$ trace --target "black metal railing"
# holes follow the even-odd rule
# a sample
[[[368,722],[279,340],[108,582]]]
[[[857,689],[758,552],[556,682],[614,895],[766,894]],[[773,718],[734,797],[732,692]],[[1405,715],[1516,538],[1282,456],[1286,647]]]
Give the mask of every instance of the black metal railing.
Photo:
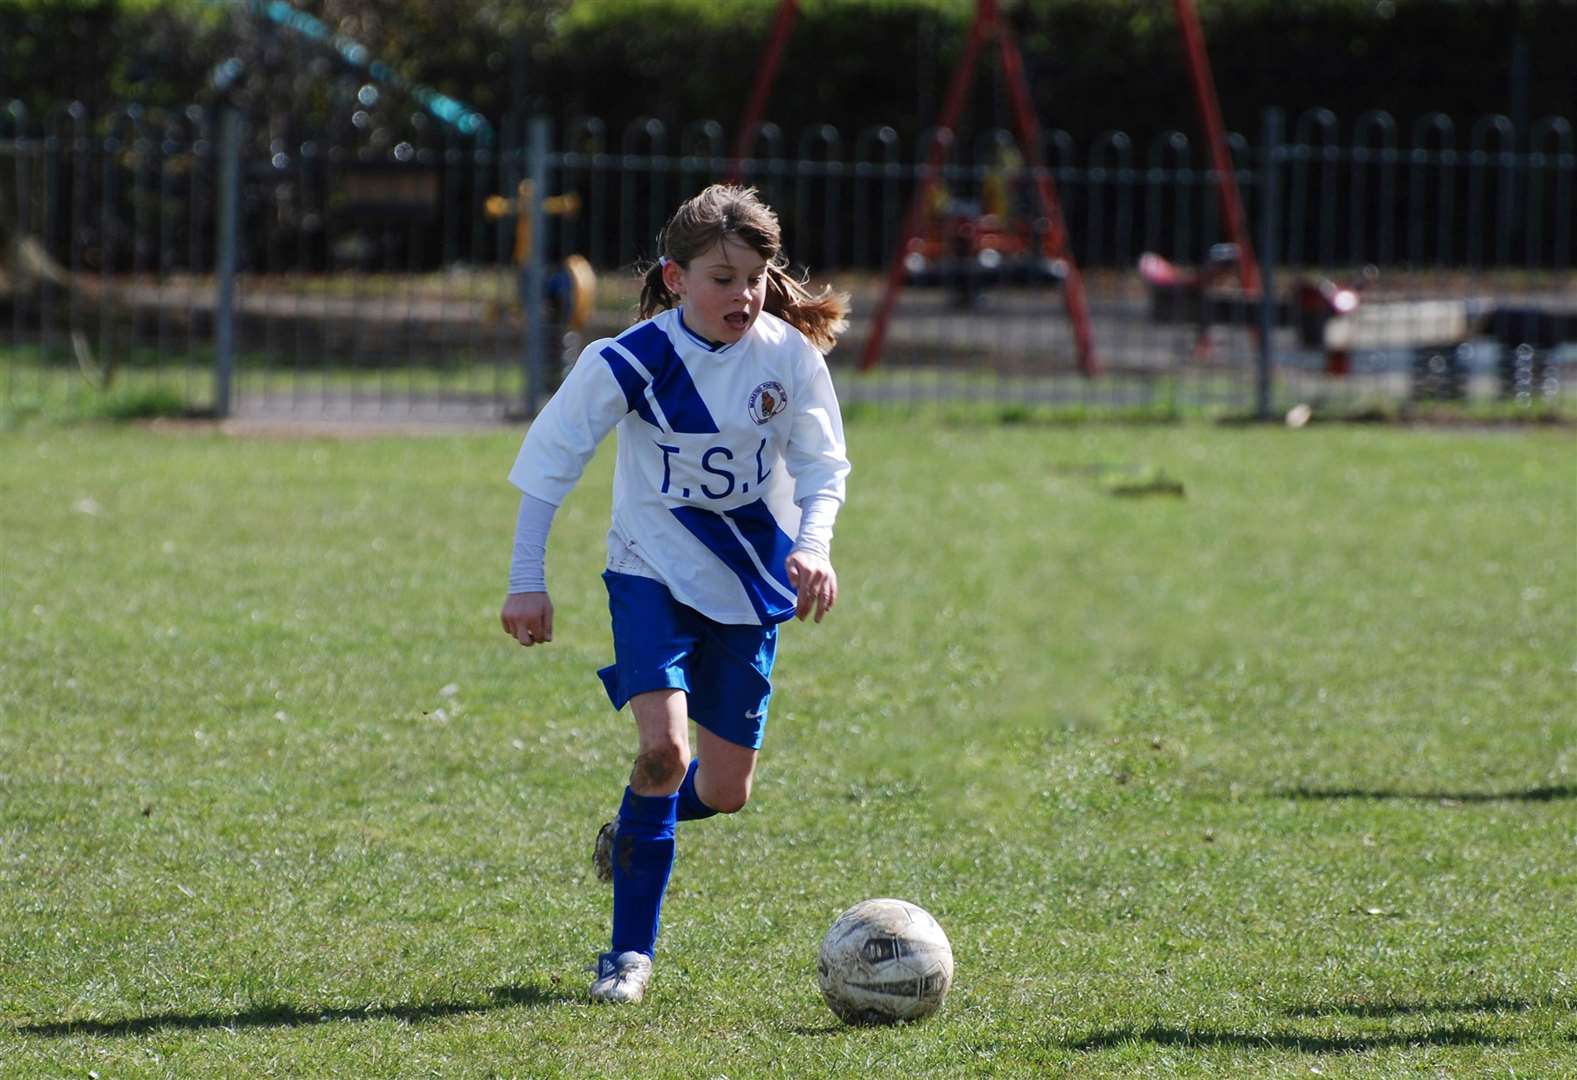
[[[779,210],[792,258],[851,292],[856,316],[832,362],[847,398],[875,402],[923,398],[1166,410],[1193,405],[1272,411],[1290,402],[1419,397],[1562,401],[1577,357],[1574,193],[1577,153],[1569,120],[1545,117],[1521,132],[1500,115],[1462,123],[1438,114],[1403,122],[1376,110],[1345,123],[1324,109],[1286,121],[1272,114],[1255,139],[1229,137],[1250,236],[1224,236],[1218,177],[1195,138],[1173,131],[1142,147],[1114,131],[1083,147],[1053,130],[1030,155],[1006,132],[929,132],[907,145],[889,126],[848,133],[824,124],[791,135],[764,124],[737,172]],[[655,255],[655,234],[680,199],[735,170],[724,127],[708,119],[674,127],[646,118],[613,133],[593,117],[555,125],[506,117],[484,143],[445,128],[349,111],[345,123],[307,134],[288,116],[246,123],[216,107],[92,116],[68,103],[35,118],[14,103],[0,111],[0,395],[13,404],[60,394],[169,389],[198,409],[485,416],[524,413],[543,399],[579,343],[627,325],[635,303],[632,266]],[[857,372],[893,259],[903,255],[911,267],[875,367]],[[900,253],[907,212],[935,139],[948,150],[922,236]],[[1085,282],[1097,373],[1081,372],[1062,282],[1071,263]],[[598,299],[588,312],[565,302],[563,266],[578,254],[599,274]],[[1052,250],[1032,189],[1038,176],[1053,182],[1068,232],[1067,250]],[[1253,244],[1274,285],[1261,293],[1240,283],[1232,240]],[[517,233],[522,214],[536,223],[527,251]]]

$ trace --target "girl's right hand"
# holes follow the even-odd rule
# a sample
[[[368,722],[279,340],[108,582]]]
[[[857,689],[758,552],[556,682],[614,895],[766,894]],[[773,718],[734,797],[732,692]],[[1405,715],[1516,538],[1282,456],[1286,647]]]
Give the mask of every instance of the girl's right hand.
[[[501,621],[504,631],[527,647],[552,641],[553,608],[547,592],[510,593],[506,598],[501,613]]]

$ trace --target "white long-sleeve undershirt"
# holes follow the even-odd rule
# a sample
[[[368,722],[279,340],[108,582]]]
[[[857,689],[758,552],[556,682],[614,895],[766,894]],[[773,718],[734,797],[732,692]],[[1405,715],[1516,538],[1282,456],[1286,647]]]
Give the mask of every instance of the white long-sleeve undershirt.
[[[509,569],[508,590],[510,594],[546,591],[545,572],[545,555],[548,536],[557,506],[529,495],[522,495],[519,508],[512,556]]]

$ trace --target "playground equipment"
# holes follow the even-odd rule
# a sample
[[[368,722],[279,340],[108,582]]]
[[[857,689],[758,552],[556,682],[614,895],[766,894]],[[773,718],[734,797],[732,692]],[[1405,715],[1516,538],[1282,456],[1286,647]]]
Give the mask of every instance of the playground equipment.
[[[1552,401],[1559,395],[1562,370],[1561,353],[1577,346],[1577,306],[1569,297],[1517,298],[1459,297],[1365,299],[1358,290],[1329,291],[1327,283],[1303,282],[1295,291],[1292,305],[1302,345],[1324,351],[1326,373],[1344,377],[1352,372],[1355,352],[1396,351],[1406,356],[1413,398],[1425,400],[1459,400],[1466,397],[1469,377],[1484,368],[1487,353],[1497,355],[1490,372],[1502,396],[1526,403],[1537,397]]]
[[[1325,374],[1340,377],[1352,373],[1354,353],[1396,349],[1410,354],[1413,396],[1423,398],[1462,398],[1475,354],[1472,340],[1491,339],[1501,348],[1497,371],[1501,392],[1524,400],[1535,393],[1552,398],[1558,393],[1560,367],[1555,354],[1577,341],[1577,309],[1567,300],[1552,303],[1476,298],[1387,298],[1373,288],[1380,273],[1369,265],[1352,281],[1310,276],[1296,282],[1288,297],[1274,299],[1274,325],[1295,325],[1300,345],[1323,353]],[[1152,251],[1142,254],[1137,268],[1150,294],[1150,316],[1157,322],[1193,321],[1197,324],[1196,356],[1211,351],[1210,328],[1217,323],[1250,326],[1258,333],[1264,291],[1224,134],[1203,37],[1193,0],[1174,0],[1190,63],[1190,75],[1211,151],[1223,219],[1230,243],[1213,245],[1199,268],[1179,267]]]
[[[1409,371],[1413,398],[1439,400],[1465,398],[1470,375],[1492,367],[1501,395],[1525,401],[1535,396],[1552,399],[1558,395],[1566,351],[1577,347],[1577,307],[1567,295],[1477,296],[1406,296],[1380,289],[1381,272],[1371,264],[1350,280],[1305,275],[1271,304],[1273,326],[1293,328],[1298,347],[1318,354],[1323,374],[1340,378],[1353,374],[1357,355],[1394,368],[1402,363]],[[1149,317],[1155,323],[1192,323],[1197,327],[1196,356],[1208,355],[1214,326],[1241,326],[1259,330],[1264,299],[1229,280],[1241,267],[1239,250],[1233,244],[1216,244],[1198,268],[1180,267],[1154,253],[1144,253],[1138,267],[1149,294]],[[1490,355],[1499,355],[1493,366],[1486,362]]]
[[[1020,53],[995,0],[977,0],[975,15],[963,55],[949,85],[929,158],[908,214],[861,361],[861,370],[868,370],[878,363],[888,325],[907,277],[913,242],[922,235],[924,216],[933,197],[947,149],[970,90],[980,53],[988,39],[995,38],[1010,91],[1022,154],[1031,169],[1041,217],[1036,227],[1044,235],[1042,252],[1060,272],[1064,302],[1072,323],[1079,370],[1088,377],[1099,372],[1083,279],[1070,250],[1067,231],[1055,186],[1039,157],[1040,136]]]
[[[1069,250],[1067,232],[1054,184],[1039,159],[1039,132],[1021,56],[995,0],[978,0],[964,54],[950,82],[926,166],[910,206],[860,366],[865,371],[876,365],[898,297],[913,268],[921,281],[973,281],[966,290],[996,278],[1010,256],[1018,261],[1033,255],[1030,265],[1047,280],[1059,282],[1074,329],[1079,368],[1087,376],[1098,371],[1083,280]],[[967,97],[982,47],[994,37],[1010,89],[1022,152],[1032,171],[1041,217],[1028,232],[1038,235],[1040,242],[1032,247],[1024,230],[1004,231],[1000,222],[985,222],[962,206],[946,207],[928,224],[928,215],[938,208],[936,197],[941,168]],[[798,0],[782,0],[754,86],[742,117],[733,156],[732,175],[736,180],[759,123],[798,9]]]
[[[1021,55],[996,0],[978,0],[964,52],[949,84],[932,146],[895,252],[860,365],[866,371],[878,363],[888,326],[904,283],[950,284],[962,303],[970,303],[979,287],[1001,281],[1035,281],[1059,284],[1073,329],[1078,368],[1085,376],[1097,375],[1099,368],[1082,274],[1070,251],[1068,235],[1055,185],[1039,155],[1040,135]],[[1011,225],[1002,217],[936,198],[941,168],[967,97],[983,46],[995,39],[1012,103],[1023,162],[1030,172],[1039,214],[1028,227]],[[1192,86],[1210,144],[1227,233],[1237,252],[1233,263],[1246,294],[1258,295],[1260,280],[1226,141],[1204,39],[1193,0],[1174,0],[1189,64]],[[782,0],[739,127],[732,157],[731,178],[737,179],[762,116],[798,11],[798,0]]]
[[[582,254],[567,255],[559,269],[546,279],[544,289],[550,321],[577,335],[583,330],[594,309],[597,278],[590,263]],[[489,196],[484,204],[484,211],[489,220],[497,221],[510,216],[515,217],[515,241],[511,260],[523,271],[531,256],[534,241],[530,210],[535,194],[534,181],[526,179],[519,182],[515,198],[509,198],[496,194]],[[580,213],[581,201],[577,193],[545,197],[541,201],[542,213],[552,216],[571,217]],[[523,272],[520,277],[522,309],[529,312],[533,307],[524,292],[526,279]]]
[[[1492,343],[1498,356],[1492,371],[1502,396],[1526,402],[1535,397],[1553,400],[1560,392],[1563,352],[1577,345],[1577,307],[1567,298],[1421,297],[1388,296],[1376,289],[1381,274],[1370,265],[1355,280],[1343,282],[1328,277],[1305,277],[1273,305],[1275,326],[1293,327],[1299,347],[1319,353],[1325,375],[1343,377],[1353,373],[1355,354],[1401,356],[1411,378],[1411,397],[1424,400],[1459,400],[1467,396],[1469,376],[1486,367],[1479,345]],[[1211,329],[1218,324],[1257,327],[1262,300],[1227,281],[1241,265],[1235,245],[1217,244],[1199,268],[1181,268],[1150,252],[1140,257],[1139,270],[1149,292],[1151,320],[1160,323],[1194,323],[1198,329],[1196,353],[1208,352]]]

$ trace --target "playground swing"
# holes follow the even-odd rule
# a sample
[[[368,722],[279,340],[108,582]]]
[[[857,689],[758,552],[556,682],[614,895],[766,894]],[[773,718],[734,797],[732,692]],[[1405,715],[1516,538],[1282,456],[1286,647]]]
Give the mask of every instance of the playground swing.
[[[1041,216],[1019,196],[1026,169],[1023,157],[1013,144],[1001,146],[983,175],[979,199],[958,198],[939,179],[921,213],[918,235],[910,237],[902,257],[907,285],[922,287],[942,287],[949,291],[954,307],[968,309],[977,305],[985,288],[1000,285],[1064,285],[1070,266]]]
[[[878,364],[886,332],[904,284],[956,283],[962,267],[967,266],[963,289],[1019,279],[1059,284],[1073,329],[1078,370],[1088,377],[1100,372],[1083,278],[1071,251],[1057,189],[1039,154],[1039,129],[1021,56],[996,0],[978,0],[963,54],[949,84],[932,146],[892,259],[860,366],[865,371]],[[1038,214],[1028,226],[1010,227],[1000,213],[938,198],[939,178],[950,138],[965,105],[982,47],[995,38],[1014,110],[1021,162],[1031,173]],[[1203,36],[1193,0],[1174,0],[1190,68],[1191,82],[1209,140],[1231,249],[1230,260],[1247,295],[1259,294],[1259,276],[1228,151]],[[738,130],[732,161],[732,177],[736,179],[762,115],[798,10],[798,0],[782,0]],[[1171,267],[1174,284],[1186,277]]]

